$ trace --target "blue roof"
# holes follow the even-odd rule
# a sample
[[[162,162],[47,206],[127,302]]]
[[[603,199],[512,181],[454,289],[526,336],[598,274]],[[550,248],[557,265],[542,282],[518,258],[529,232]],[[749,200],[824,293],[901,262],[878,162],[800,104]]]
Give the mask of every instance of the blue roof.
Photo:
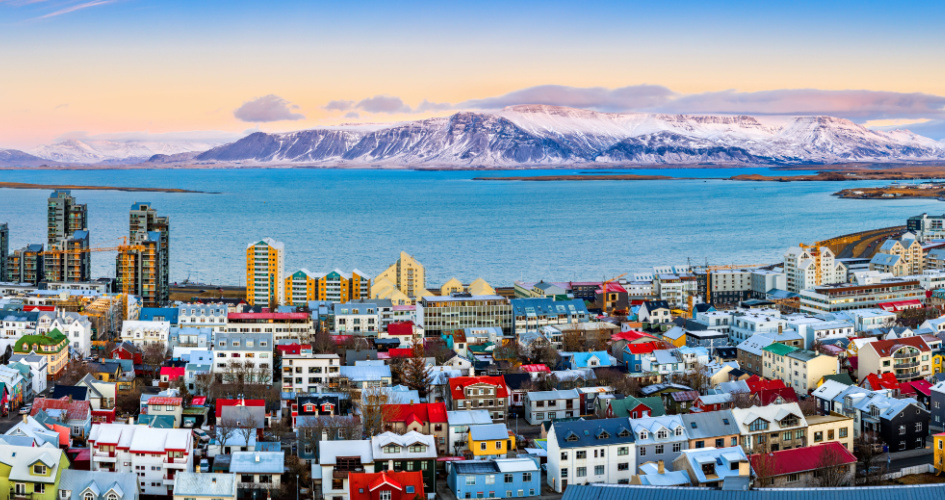
[[[230,473],[263,473],[282,474],[285,469],[285,453],[281,451],[264,452],[264,451],[249,451],[245,452],[235,452],[231,454]]]
[[[179,324],[179,309],[175,308],[141,308],[139,316],[139,321],[155,321],[155,317],[162,317],[173,325]]]
[[[490,424],[488,425],[476,425],[469,428],[471,439],[476,441],[493,440],[502,440],[510,438],[505,424]]]
[[[597,358],[599,364],[595,366],[606,367],[612,366],[611,356],[605,351],[594,351],[592,352],[578,352],[573,354],[572,361],[572,366],[576,368],[585,368],[589,367],[588,362],[593,358]]]
[[[631,427],[627,418],[611,418],[609,419],[582,420],[566,422],[556,421],[552,425],[559,448],[572,448],[594,446],[601,446],[634,442],[634,437]]]
[[[357,366],[341,366],[339,375],[346,378],[351,381],[357,382],[376,381],[391,377],[391,371],[390,366],[371,366],[359,365]]]
[[[853,493],[858,500],[939,500],[945,493],[945,484],[911,485],[907,487],[897,486],[890,486],[846,488],[809,488],[801,490],[794,488],[772,488],[730,491],[691,487],[680,487],[670,488],[655,486],[618,485],[608,484],[577,485],[569,485],[561,500],[651,500],[655,498],[662,500],[795,500],[799,498],[806,500],[835,500],[848,497]]]
[[[548,298],[526,298],[522,299],[513,299],[509,301],[512,307],[513,315],[518,316],[541,316],[565,314],[572,315],[578,315],[582,314],[586,317],[588,313],[587,309],[583,300],[578,299],[558,301]]]

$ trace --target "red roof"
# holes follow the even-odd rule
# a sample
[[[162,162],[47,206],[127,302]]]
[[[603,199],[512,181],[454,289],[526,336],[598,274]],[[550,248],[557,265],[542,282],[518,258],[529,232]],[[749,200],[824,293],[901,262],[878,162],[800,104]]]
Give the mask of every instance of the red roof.
[[[611,283],[606,283],[606,288],[607,292],[614,293],[627,293],[626,289],[618,283],[614,282],[609,282]],[[595,292],[595,294],[602,292],[603,286],[602,284]]]
[[[413,333],[414,322],[410,321],[400,322],[390,323],[387,328],[388,335],[397,336],[411,336]]]
[[[310,315],[307,313],[275,313],[266,312],[262,313],[229,313],[227,317],[229,321],[238,320],[303,320],[310,319]]]
[[[898,381],[893,373],[886,373],[879,375],[872,373],[866,376],[862,384],[864,387],[868,384],[871,390],[889,389],[894,390],[899,389],[900,385]]]
[[[480,376],[476,377],[456,377],[449,379],[449,383],[452,399],[465,399],[465,393],[463,389],[468,386],[478,383],[483,383],[496,386],[496,394],[498,398],[503,398],[508,397],[508,390],[503,376]]]
[[[24,312],[37,312],[35,311],[44,312],[55,312],[55,306],[35,305],[26,305],[22,307]]]
[[[402,422],[409,425],[410,423],[417,422],[422,424],[429,423],[447,423],[447,410],[444,402],[439,402],[435,403],[413,404],[391,404],[385,405],[385,416],[384,420],[388,422]]]
[[[836,345],[827,344],[820,346],[820,352],[827,355],[838,356],[844,353],[845,349]]]
[[[904,382],[900,384],[900,392],[905,394],[909,387],[909,394],[917,392],[926,396],[930,396],[932,385],[931,383],[925,380],[915,380],[910,382]]]
[[[194,396],[191,402],[191,406],[202,406],[206,404],[207,397],[205,396]]]
[[[921,351],[930,351],[930,348],[920,336],[916,336],[890,340],[880,340],[864,345],[863,348],[871,347],[881,357],[888,357],[893,355],[893,351],[904,345],[914,347]]]
[[[40,410],[48,411],[49,410],[65,410],[67,414],[67,418],[71,420],[86,420],[91,414],[90,401],[73,401],[67,396],[59,399],[35,398],[31,411],[31,416],[35,416]]]
[[[824,463],[838,464],[855,464],[857,460],[841,443],[835,442],[824,443],[824,444],[767,453],[764,459],[758,454],[750,456],[751,464],[756,471],[761,468],[772,471],[768,475],[778,476],[816,470],[823,467]],[[825,452],[830,454],[824,459]],[[767,463],[761,463],[765,459]]]
[[[409,348],[392,348],[387,351],[388,357],[391,358],[408,358],[412,357],[413,353],[413,349]]]
[[[756,393],[765,390],[781,389],[786,387],[783,381],[779,379],[767,380],[755,375],[754,375],[745,380],[745,381],[752,393]]]
[[[168,376],[170,381],[175,380],[185,375],[185,367],[162,367],[160,371],[160,376]]]
[[[184,398],[178,397],[162,397],[153,397],[147,400],[147,405],[164,405],[181,406]]]
[[[914,299],[912,300],[898,301],[886,302],[877,304],[877,306],[888,312],[896,312],[907,309],[918,309],[923,307],[921,301]]]
[[[797,393],[791,388],[783,387],[776,389],[764,389],[758,392],[759,400],[761,406],[765,406],[774,403],[779,397],[786,403],[798,402]]]
[[[626,340],[630,342],[643,339],[657,339],[654,336],[644,332],[636,330],[629,330],[616,333],[611,336],[611,340]]]
[[[547,365],[541,364],[529,364],[527,365],[520,365],[520,371],[528,373],[540,373],[542,372],[546,373],[550,373],[550,369]]]
[[[265,407],[265,401],[261,399],[252,399],[248,400],[234,399],[216,399],[216,418],[222,418],[222,410],[224,407],[235,406],[258,406]]]
[[[649,354],[656,350],[660,349],[665,347],[662,342],[655,341],[657,342],[650,342],[635,344],[628,344],[624,350],[628,352],[635,355],[642,354]]]
[[[278,350],[283,354],[294,355],[300,355],[304,349],[311,352],[312,348],[310,344],[305,344],[301,345],[297,343],[292,343],[294,344],[277,345],[276,348]]]
[[[426,498],[423,482],[423,477],[420,471],[385,471],[373,473],[349,473],[348,477],[349,483],[349,495],[351,500],[368,500],[379,496],[373,492],[380,490],[396,490],[400,493],[391,497],[396,498]],[[406,493],[408,485],[414,489],[412,493]]]

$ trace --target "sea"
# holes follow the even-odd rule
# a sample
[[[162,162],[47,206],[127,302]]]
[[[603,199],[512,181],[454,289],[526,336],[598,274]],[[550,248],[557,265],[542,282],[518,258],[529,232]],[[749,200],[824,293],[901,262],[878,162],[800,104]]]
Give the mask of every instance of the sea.
[[[372,277],[394,263],[403,250],[426,266],[428,285],[435,286],[453,277],[467,283],[480,277],[497,286],[511,286],[515,280],[596,280],[651,271],[654,266],[697,264],[723,265],[779,262],[789,247],[862,230],[903,224],[910,215],[945,212],[945,203],[933,200],[854,200],[837,198],[831,194],[844,188],[880,186],[886,182],[740,182],[721,179],[739,174],[800,175],[804,171],[773,171],[767,168],[707,169],[682,168],[607,172],[693,178],[688,180],[523,182],[472,180],[480,176],[503,177],[576,174],[585,170],[442,171],[329,169],[0,170],[0,181],[44,184],[181,188],[209,193],[150,193],[97,190],[72,192],[78,202],[88,204],[91,246],[104,248],[117,246],[128,231],[128,210],[134,202],[149,202],[171,221],[171,281],[189,281],[223,285],[245,284],[245,247],[267,236],[285,243],[285,273],[304,268],[314,272],[358,269]],[[45,243],[47,190],[0,189],[0,221],[9,223],[11,250],[29,243]],[[114,276],[114,252],[93,252],[93,271],[96,276]]]

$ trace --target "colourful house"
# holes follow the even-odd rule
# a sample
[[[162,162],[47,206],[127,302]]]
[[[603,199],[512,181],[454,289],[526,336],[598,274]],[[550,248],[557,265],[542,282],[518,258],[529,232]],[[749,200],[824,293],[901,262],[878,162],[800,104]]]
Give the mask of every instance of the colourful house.
[[[937,475],[945,472],[945,432],[939,433],[932,436],[933,440],[933,460],[932,464],[936,471]]]
[[[504,457],[511,451],[516,449],[515,435],[507,429],[506,424],[493,424],[489,425],[471,426],[468,432],[468,447],[472,454],[476,459],[485,458],[497,458]]]
[[[48,376],[50,380],[58,378],[61,372],[65,367],[68,361],[68,348],[69,341],[67,337],[56,328],[45,334],[24,335],[14,344],[14,352],[18,354],[33,354],[40,355],[47,358]]]
[[[349,473],[349,500],[413,500],[426,498],[421,471],[384,471],[373,473]]]
[[[19,498],[33,500],[57,500],[60,478],[63,470],[69,468],[69,462],[64,452],[58,449],[43,447],[29,447],[6,445],[0,445],[0,491],[9,493],[8,499]]]
[[[541,495],[541,474],[537,463],[528,457],[511,459],[460,461],[450,463],[448,478],[449,487],[459,499],[468,498],[514,498],[535,497]]]

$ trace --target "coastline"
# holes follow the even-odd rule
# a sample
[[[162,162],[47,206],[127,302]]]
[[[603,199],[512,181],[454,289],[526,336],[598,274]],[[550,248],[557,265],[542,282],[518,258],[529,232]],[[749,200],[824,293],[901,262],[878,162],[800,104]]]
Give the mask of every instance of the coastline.
[[[0,189],[25,189],[48,190],[55,190],[59,189],[80,191],[85,190],[119,191],[132,192],[156,192],[188,194],[221,194],[217,192],[211,192],[190,190],[175,188],[159,188],[137,187],[68,185],[22,183],[16,182],[0,182]]]

